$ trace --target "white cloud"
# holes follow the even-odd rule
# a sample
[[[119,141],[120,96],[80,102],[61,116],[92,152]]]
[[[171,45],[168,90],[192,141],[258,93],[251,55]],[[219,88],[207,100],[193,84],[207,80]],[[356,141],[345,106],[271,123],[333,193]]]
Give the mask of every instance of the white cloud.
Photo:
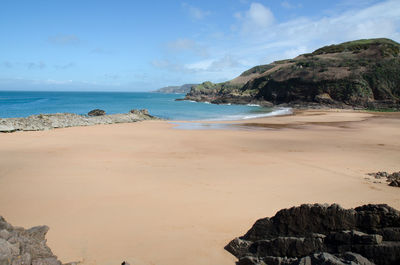
[[[185,10],[189,16],[193,19],[197,20],[201,20],[210,15],[211,13],[210,11],[206,11],[194,6],[187,4],[188,3],[183,3],[182,5]]]
[[[260,3],[251,3],[249,10],[243,13],[237,12],[233,16],[238,19],[242,24],[242,31],[245,33],[257,32],[257,31],[266,29],[274,23],[275,19],[273,14],[271,10]]]
[[[226,55],[216,59],[207,59],[185,64],[173,63],[168,60],[157,60],[152,62],[152,65],[158,68],[164,69],[175,72],[191,73],[208,72],[222,72],[231,71],[232,68],[238,68],[242,64],[231,55]]]
[[[313,19],[304,17],[299,17],[285,22],[275,23],[273,27],[265,28],[259,28],[256,34],[247,35],[244,39],[237,33],[235,47],[232,47],[231,53],[235,54],[239,59],[246,58],[249,63],[256,64],[263,64],[268,63],[274,60],[290,58],[294,57],[302,53],[310,52],[322,46],[348,41],[365,38],[379,38],[384,37],[400,41],[400,1],[386,1],[361,9],[359,8],[351,9],[336,15],[325,16]]]

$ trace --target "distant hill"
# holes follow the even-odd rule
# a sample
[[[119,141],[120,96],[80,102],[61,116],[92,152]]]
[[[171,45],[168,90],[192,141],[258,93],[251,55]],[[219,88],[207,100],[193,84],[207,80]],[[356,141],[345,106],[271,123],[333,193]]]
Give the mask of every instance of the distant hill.
[[[256,66],[244,72],[235,79],[222,83],[205,82],[192,88],[185,98],[197,101],[207,101],[213,103],[233,103],[242,104],[255,103],[269,105],[275,104],[300,105],[314,104],[336,106],[348,106],[368,108],[400,108],[400,44],[389,39],[367,39],[347,42],[336,45],[325,46],[310,53],[301,55],[293,59],[277,61],[270,64]]]
[[[161,88],[152,92],[161,93],[187,93],[190,91],[191,87],[197,85],[195,84],[185,84],[181,86],[169,86]]]

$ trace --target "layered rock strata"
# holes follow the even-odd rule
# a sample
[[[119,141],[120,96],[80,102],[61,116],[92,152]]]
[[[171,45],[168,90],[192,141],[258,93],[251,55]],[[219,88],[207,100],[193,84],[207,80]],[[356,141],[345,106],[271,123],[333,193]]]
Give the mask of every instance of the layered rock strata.
[[[261,265],[334,264],[338,265],[351,264],[362,264],[391,265],[400,264],[400,212],[386,205],[366,205],[352,209],[343,209],[338,204],[328,205],[313,204],[315,205],[303,205],[279,211],[274,217],[259,219],[244,236],[233,240],[224,248],[238,258],[237,265]]]

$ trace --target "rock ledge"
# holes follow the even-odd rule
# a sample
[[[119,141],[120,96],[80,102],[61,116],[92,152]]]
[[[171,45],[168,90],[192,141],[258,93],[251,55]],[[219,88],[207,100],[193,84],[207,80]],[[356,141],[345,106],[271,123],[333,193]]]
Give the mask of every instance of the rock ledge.
[[[329,264],[342,265],[346,264],[381,265],[391,265],[400,264],[400,212],[384,204],[360,206],[354,209],[343,209],[338,204],[326,205],[316,204],[312,205],[303,205],[279,211],[274,217],[270,218],[259,219],[245,235],[231,241],[225,248],[229,252],[238,258],[237,265],[296,265]]]
[[[100,110],[93,110],[95,111],[93,115],[99,115],[99,116],[80,115],[76,114],[68,113],[44,114],[34,115],[23,118],[0,118],[0,132],[6,133],[18,131],[35,131],[48,130],[56,128],[61,128],[81,126],[87,126],[103,124],[129,123],[146,120],[158,120],[159,118],[150,115],[147,110],[132,110],[128,113],[122,114],[117,114],[101,115]]]

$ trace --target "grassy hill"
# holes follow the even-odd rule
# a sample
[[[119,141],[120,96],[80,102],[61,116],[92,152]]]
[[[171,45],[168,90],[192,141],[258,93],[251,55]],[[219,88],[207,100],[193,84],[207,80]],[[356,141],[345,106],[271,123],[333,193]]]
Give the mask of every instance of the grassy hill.
[[[347,42],[336,45],[325,46],[311,53],[301,55],[293,59],[277,61],[270,64],[256,66],[244,72],[235,79],[222,83],[214,84],[210,82],[205,82],[192,88],[186,96],[186,99],[216,103],[233,103],[244,104],[251,103],[296,105],[319,104],[335,106],[348,106],[368,108],[399,108],[400,96],[400,44],[389,39],[368,39]]]

